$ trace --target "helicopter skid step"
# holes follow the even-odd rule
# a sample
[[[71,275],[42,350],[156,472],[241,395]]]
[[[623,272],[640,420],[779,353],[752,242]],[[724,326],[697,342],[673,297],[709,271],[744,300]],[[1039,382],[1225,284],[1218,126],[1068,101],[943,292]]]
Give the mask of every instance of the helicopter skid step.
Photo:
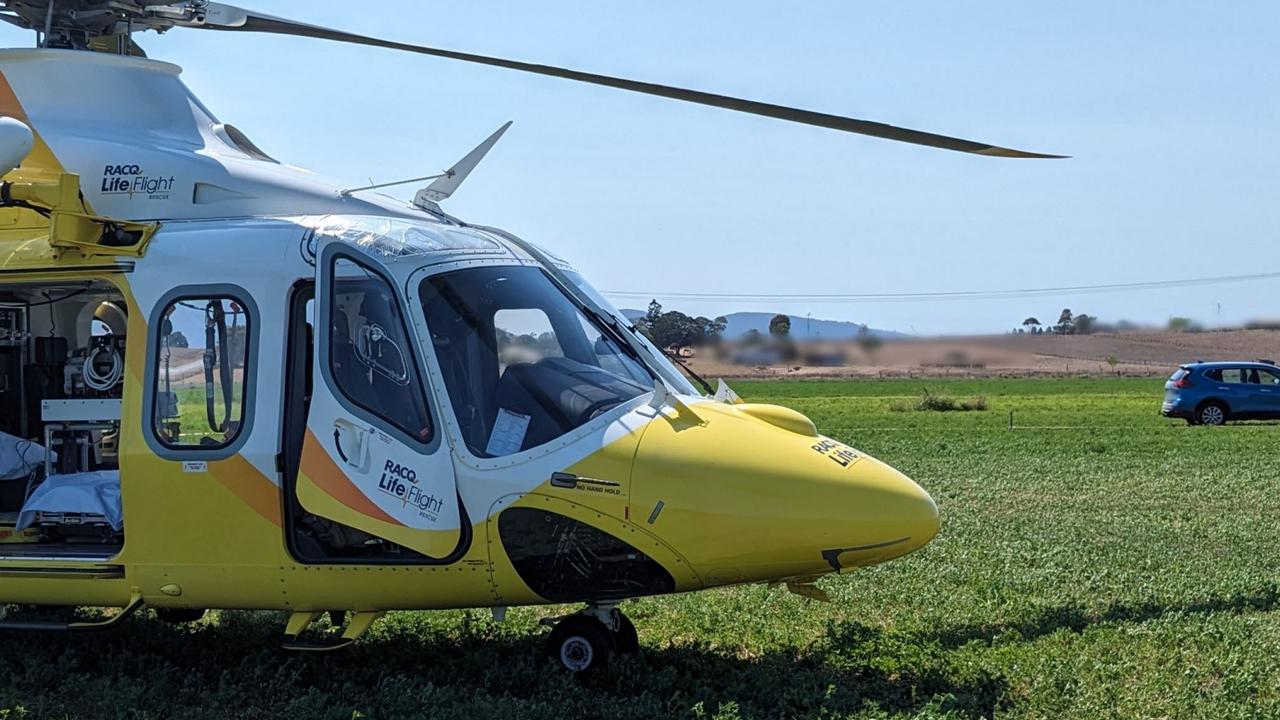
[[[10,621],[0,622],[0,631],[33,632],[93,632],[109,630],[118,626],[128,619],[145,605],[141,594],[135,593],[127,606],[114,616],[105,620],[94,622],[74,622],[70,623],[33,621],[29,622],[19,621]]]
[[[288,620],[282,644],[283,649],[301,652],[326,652],[343,649],[353,644],[366,634],[375,622],[385,615],[385,611],[356,611],[340,634],[330,637],[323,641],[317,642],[298,640],[302,633],[325,613],[320,611],[294,612]]]

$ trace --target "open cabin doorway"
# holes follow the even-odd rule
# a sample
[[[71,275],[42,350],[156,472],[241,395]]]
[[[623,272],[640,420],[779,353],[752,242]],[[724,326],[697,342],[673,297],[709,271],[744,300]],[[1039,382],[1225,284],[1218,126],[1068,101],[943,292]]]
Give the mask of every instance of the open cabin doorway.
[[[145,338],[130,339],[128,306],[121,292],[108,281],[91,281],[0,284],[0,559],[105,560],[119,554],[124,544],[124,519],[121,505],[119,448],[122,440],[121,409],[126,394],[137,391],[124,371],[126,353],[142,352]]]

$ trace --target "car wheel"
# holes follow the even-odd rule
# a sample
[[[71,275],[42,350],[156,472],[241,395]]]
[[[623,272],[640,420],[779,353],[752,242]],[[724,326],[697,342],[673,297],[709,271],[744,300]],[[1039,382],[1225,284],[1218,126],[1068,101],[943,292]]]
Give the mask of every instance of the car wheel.
[[[1203,425],[1218,426],[1225,424],[1227,417],[1226,408],[1218,403],[1207,403],[1198,410],[1197,417],[1198,423]]]

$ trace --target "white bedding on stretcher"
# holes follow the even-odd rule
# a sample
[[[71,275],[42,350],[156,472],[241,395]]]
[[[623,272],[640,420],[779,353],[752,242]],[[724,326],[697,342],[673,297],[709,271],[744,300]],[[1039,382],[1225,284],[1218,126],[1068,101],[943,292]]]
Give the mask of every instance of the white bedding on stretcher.
[[[120,531],[123,525],[119,471],[111,470],[51,476],[38,486],[25,503],[19,515],[16,530],[20,531],[29,527],[36,521],[37,513],[78,513],[104,516],[113,529]]]
[[[48,451],[42,446],[31,441],[0,432],[0,480],[14,480],[26,478],[39,467],[44,464]],[[56,460],[56,452],[52,455]]]

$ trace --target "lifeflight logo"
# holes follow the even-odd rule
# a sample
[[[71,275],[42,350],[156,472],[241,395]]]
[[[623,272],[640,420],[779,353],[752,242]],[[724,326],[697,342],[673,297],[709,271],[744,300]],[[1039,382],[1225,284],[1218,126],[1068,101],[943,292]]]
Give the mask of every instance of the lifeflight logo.
[[[419,487],[416,472],[412,469],[387,459],[378,487],[379,490],[399,500],[404,504],[415,506],[421,516],[435,522],[443,508],[444,500],[425,492]]]
[[[127,195],[131,198],[142,195],[151,200],[168,200],[176,182],[176,176],[148,176],[139,165],[133,164],[105,165],[100,192],[105,195]]]

